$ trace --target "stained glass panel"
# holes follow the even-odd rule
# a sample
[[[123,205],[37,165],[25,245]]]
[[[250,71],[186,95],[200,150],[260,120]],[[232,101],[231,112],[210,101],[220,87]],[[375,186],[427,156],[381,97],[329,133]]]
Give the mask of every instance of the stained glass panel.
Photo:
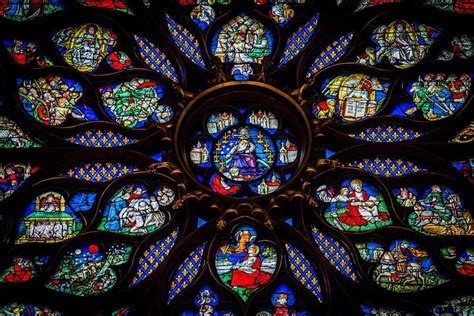
[[[474,174],[472,89],[474,49],[473,0],[142,0],[0,0],[0,254],[0,315],[259,315],[472,315],[474,308],[473,188]]]

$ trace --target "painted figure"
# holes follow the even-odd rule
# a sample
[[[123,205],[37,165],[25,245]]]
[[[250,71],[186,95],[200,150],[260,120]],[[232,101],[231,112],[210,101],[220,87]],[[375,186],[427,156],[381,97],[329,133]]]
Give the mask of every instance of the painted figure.
[[[21,103],[30,116],[39,122],[45,125],[56,126],[63,124],[70,116],[75,119],[81,121],[85,121],[91,119],[88,113],[87,107],[76,104],[83,95],[83,87],[77,82],[71,79],[58,76],[48,76],[35,79],[20,79],[17,81],[18,87],[18,95]]]
[[[223,176],[233,181],[245,182],[257,179],[270,169],[275,160],[275,149],[270,136],[254,127],[246,126],[228,129],[220,135],[212,153],[213,163]]]
[[[211,181],[211,188],[216,192],[222,195],[231,195],[239,191],[240,190],[240,186],[236,184],[232,183],[220,175],[218,173]],[[239,172],[237,168],[232,168],[229,170],[229,174],[231,177],[238,176],[238,172]]]
[[[25,164],[19,163],[0,164],[0,201],[1,201],[9,197],[23,184],[25,180],[39,169],[36,167],[32,167],[29,163]]]
[[[223,25],[221,29],[215,35],[212,42],[212,54],[220,59],[224,63],[233,63],[237,64],[256,63],[261,64],[265,56],[269,56],[272,51],[272,45],[273,39],[269,31],[259,22],[246,15],[239,15],[232,19],[227,23]]]
[[[382,25],[375,29],[371,38],[376,45],[374,49],[375,53],[375,59],[364,57],[367,53],[359,55],[356,62],[371,65],[375,65],[381,63],[384,58],[387,58],[388,62],[394,66],[400,68],[406,68],[414,65],[424,59],[434,41],[440,35],[440,30],[434,27],[431,27],[424,24],[412,23],[402,20],[397,20],[387,25]]]
[[[235,244],[225,243],[220,246],[216,256],[216,268],[221,279],[226,285],[230,287],[240,295],[244,301],[248,298],[250,294],[261,286],[269,282],[275,270],[277,261],[276,250],[271,244],[256,241],[257,235],[253,227],[247,226],[239,226],[234,234],[236,242]]]
[[[459,273],[470,276],[474,276],[474,248],[468,248],[463,252],[461,253],[457,261],[456,262],[456,268]]]
[[[391,244],[390,249],[384,253],[373,273],[374,280],[382,287],[388,290],[401,293],[418,291],[434,287],[448,281],[443,275],[439,273],[428,253],[418,247],[415,243],[405,240],[398,240]]]
[[[13,257],[13,266],[7,269],[1,274],[2,276],[1,278],[3,282],[25,282],[30,280],[34,276],[35,272],[33,262],[27,258],[19,256]]]
[[[88,296],[99,295],[110,290],[116,283],[118,279],[117,272],[112,268],[122,264],[128,261],[132,250],[132,246],[113,244],[104,255],[99,246],[95,244],[91,244],[82,246],[73,251],[66,253],[55,272],[46,284],[47,288],[61,292],[78,296]]]
[[[55,44],[59,52],[62,56],[67,64],[82,72],[95,72],[104,58],[109,54],[116,43],[118,37],[111,30],[104,28],[96,24],[83,24],[79,26],[66,28],[61,30],[54,35],[52,39]]]
[[[211,5],[202,3],[204,4],[199,4],[195,7],[193,9],[190,14],[191,19],[198,25],[200,29],[204,30],[215,20],[216,14],[214,10]]]
[[[387,95],[390,83],[383,81],[379,78],[357,73],[358,74],[343,74],[326,80],[323,84],[321,88],[322,93],[327,97],[327,100],[320,103],[316,109],[313,109],[314,114],[319,118],[323,118],[330,117],[331,113],[339,115],[345,120],[350,121],[361,120],[375,115],[381,107]],[[325,113],[319,113],[320,110]]]
[[[397,194],[401,197],[403,196],[410,197],[410,202],[397,197],[397,200],[400,204],[413,210],[408,217],[408,224],[415,230],[428,235],[470,235],[474,234],[474,226],[472,216],[468,210],[464,208],[462,198],[451,189],[435,184],[425,190],[424,194],[420,197],[413,189],[401,188],[398,194],[396,189],[393,194]]]
[[[325,215],[330,224],[342,230],[368,230],[388,225],[391,222],[384,199],[378,190],[359,179],[352,180],[345,180],[342,184],[339,194],[336,194],[333,187],[329,187],[325,185],[319,186],[316,190],[316,195],[319,200],[330,204]]]
[[[134,78],[130,80],[118,83],[111,84],[100,88],[101,97],[107,114],[118,123],[129,128],[139,128],[144,126],[151,119],[158,123],[164,123],[168,122],[172,119],[173,113],[169,105],[160,104],[160,100],[164,97],[165,92],[163,86],[156,82],[145,78]]]
[[[143,235],[157,230],[164,225],[167,219],[167,212],[161,208],[173,202],[175,196],[173,191],[168,187],[163,187],[152,193],[149,193],[147,187],[141,184],[131,184],[125,186],[116,193],[110,200],[105,209],[101,223],[98,230],[103,230],[120,233],[134,235]]]
[[[51,191],[38,195],[34,201],[29,204],[24,213],[20,222],[18,230],[18,237],[15,242],[18,244],[34,242],[35,243],[51,243],[60,242],[71,238],[77,235],[82,228],[82,222],[68,203],[67,205],[63,195],[57,192]]]
[[[120,70],[133,69],[134,67],[132,64],[132,62],[128,56],[124,53],[124,52],[120,51],[118,52],[114,52],[110,53],[107,57],[107,62],[108,66],[115,70],[120,71]]]

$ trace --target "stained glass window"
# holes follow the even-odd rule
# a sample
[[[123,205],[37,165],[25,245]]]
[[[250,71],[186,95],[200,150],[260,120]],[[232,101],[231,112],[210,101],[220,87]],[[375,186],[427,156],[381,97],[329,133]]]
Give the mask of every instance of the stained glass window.
[[[474,315],[474,203],[472,197],[474,178],[472,83],[474,76],[473,0],[134,0],[0,0],[0,315],[252,315],[256,316],[363,315]]]

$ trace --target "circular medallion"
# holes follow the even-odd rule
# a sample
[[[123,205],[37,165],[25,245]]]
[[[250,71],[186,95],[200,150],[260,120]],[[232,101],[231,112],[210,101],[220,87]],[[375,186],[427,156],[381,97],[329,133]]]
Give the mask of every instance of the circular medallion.
[[[286,94],[268,85],[256,82],[228,82],[203,92],[190,102],[178,123],[175,144],[180,162],[187,173],[200,187],[229,198],[255,198],[274,193],[283,188],[289,186],[304,164],[312,140],[308,121],[298,104]]]

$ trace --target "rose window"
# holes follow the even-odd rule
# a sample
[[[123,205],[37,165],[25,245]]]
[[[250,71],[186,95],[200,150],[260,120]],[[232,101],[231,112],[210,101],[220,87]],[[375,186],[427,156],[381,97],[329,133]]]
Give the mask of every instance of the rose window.
[[[470,0],[9,0],[0,0],[0,315],[255,315],[474,315],[474,250],[473,153],[474,3]]]

